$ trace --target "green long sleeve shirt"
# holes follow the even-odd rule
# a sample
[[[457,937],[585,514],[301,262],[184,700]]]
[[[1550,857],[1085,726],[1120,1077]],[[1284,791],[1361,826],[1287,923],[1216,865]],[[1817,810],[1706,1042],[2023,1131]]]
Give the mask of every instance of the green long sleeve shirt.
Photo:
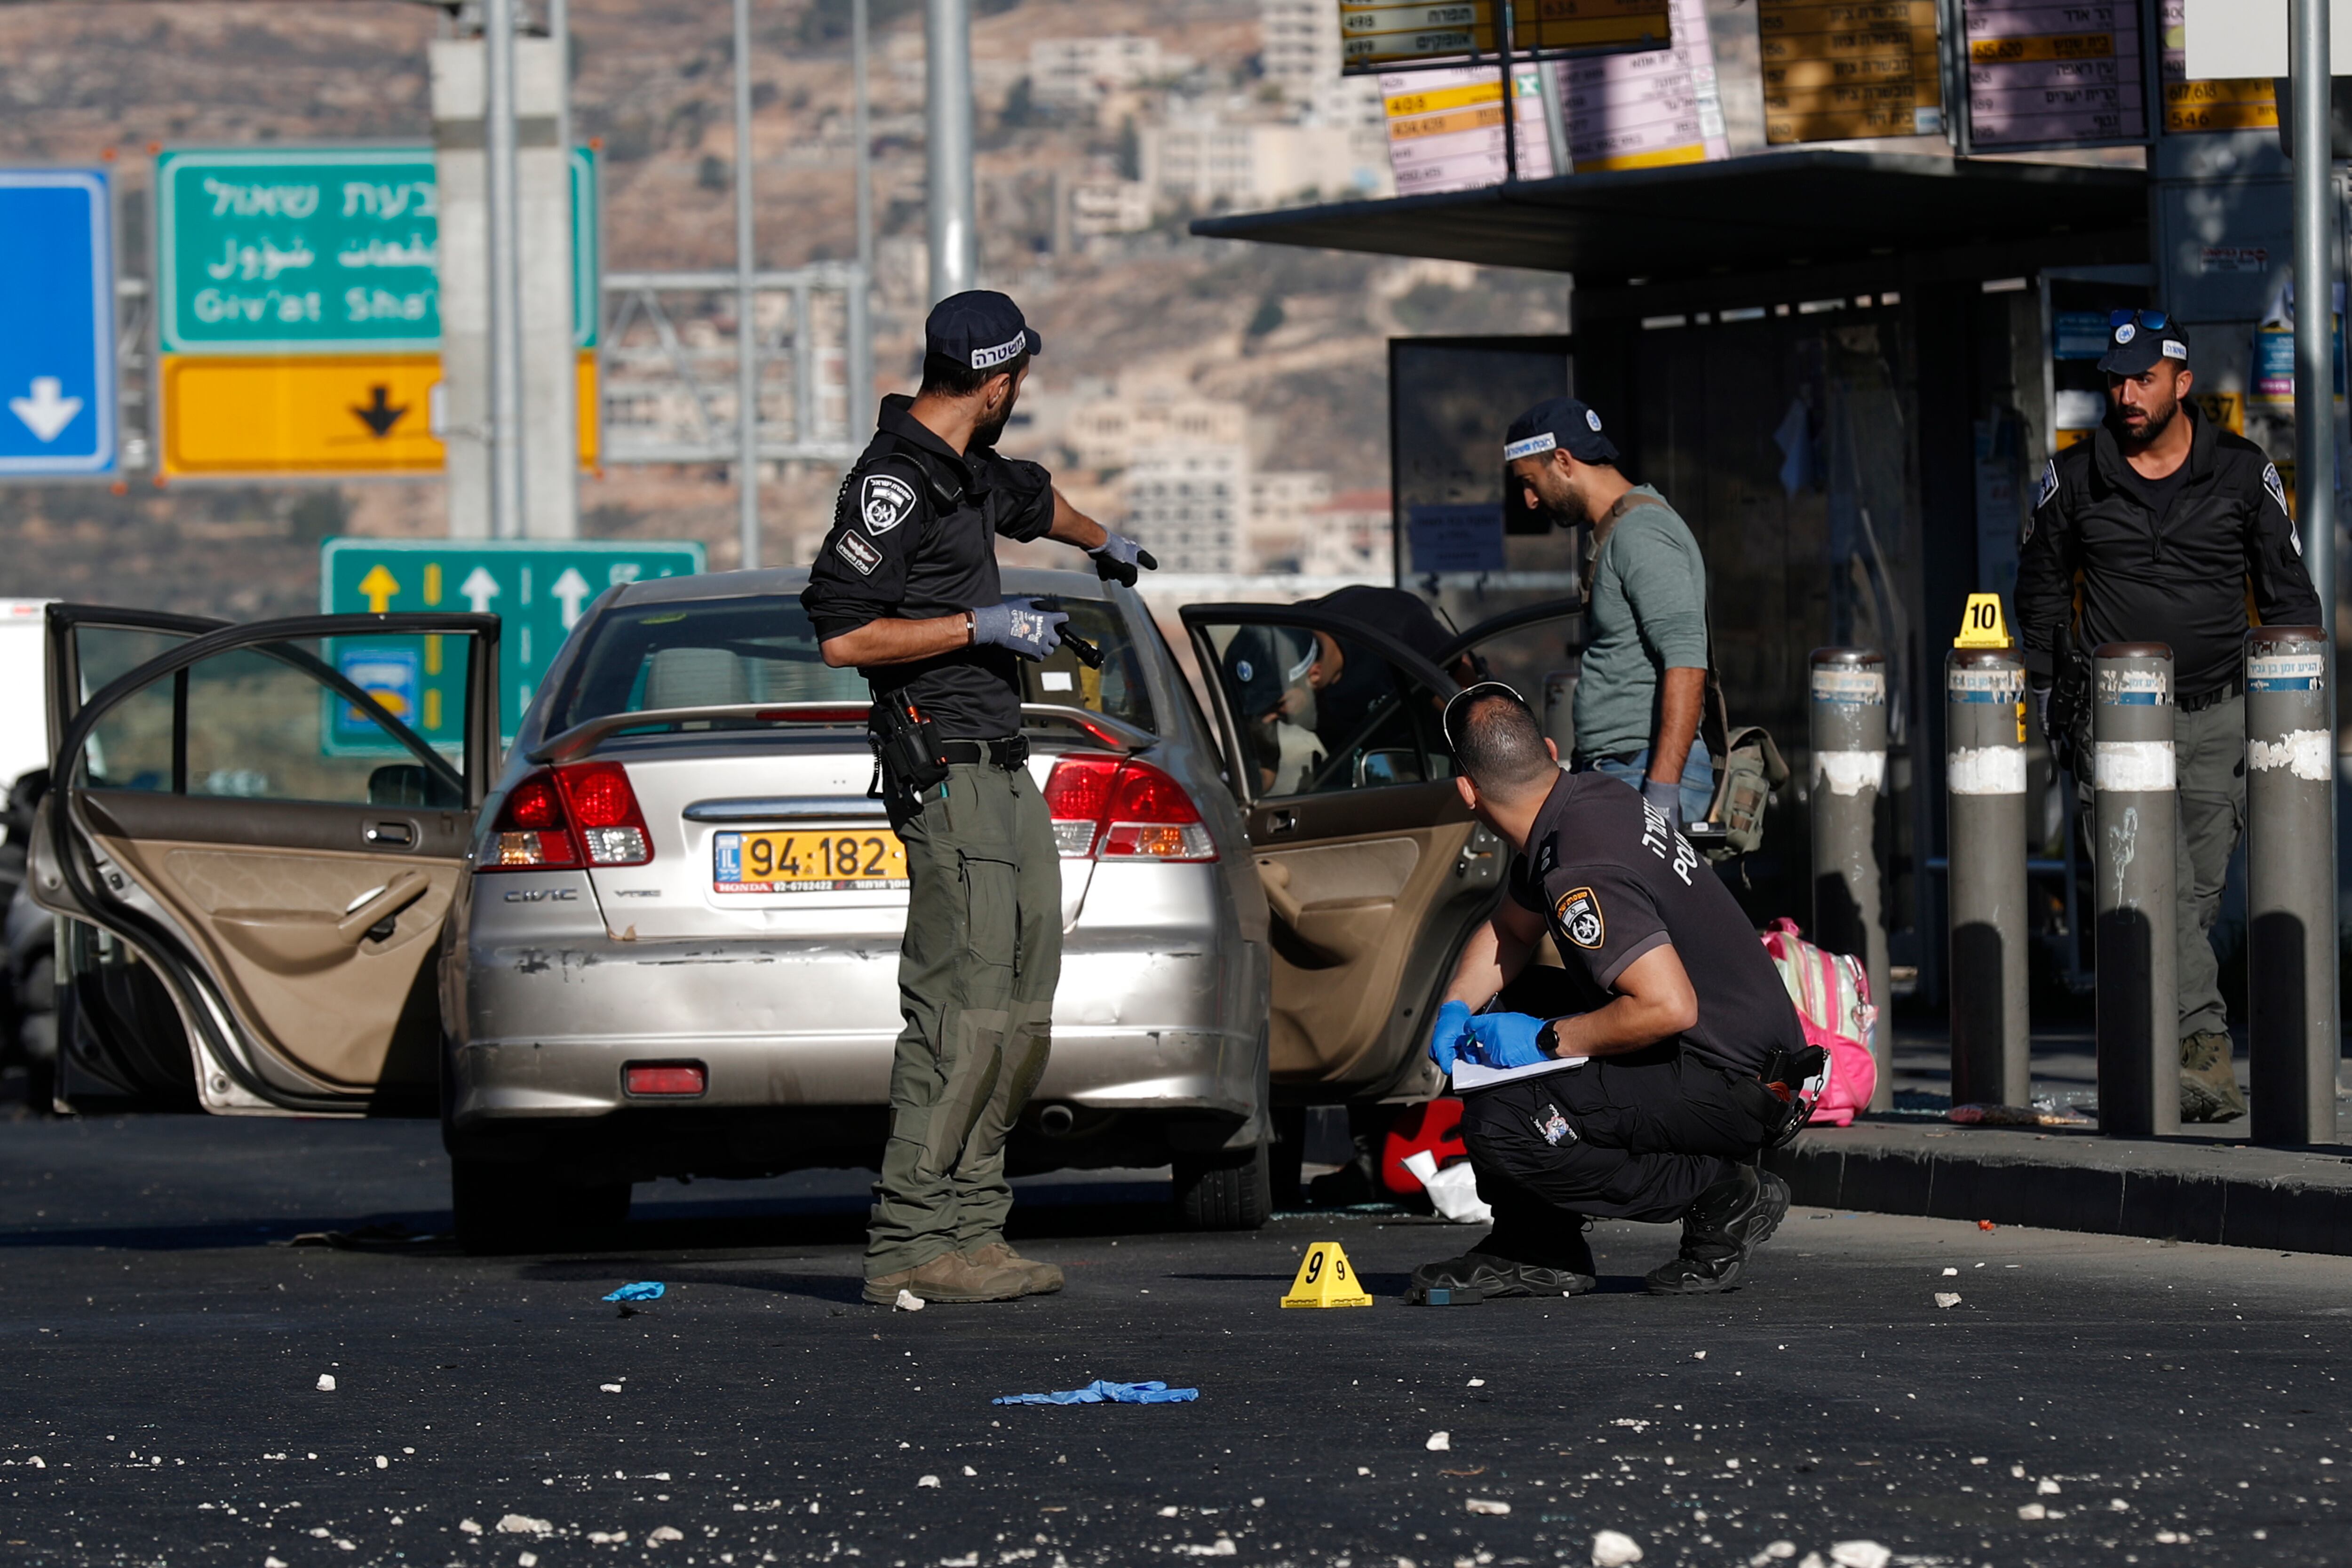
[[[1592,573],[1587,626],[1589,638],[1573,707],[1577,761],[1644,751],[1653,745],[1662,671],[1671,668],[1706,668],[1706,570],[1699,547],[1685,521],[1649,486],[1641,484],[1622,500],[1617,521],[1600,550]]]

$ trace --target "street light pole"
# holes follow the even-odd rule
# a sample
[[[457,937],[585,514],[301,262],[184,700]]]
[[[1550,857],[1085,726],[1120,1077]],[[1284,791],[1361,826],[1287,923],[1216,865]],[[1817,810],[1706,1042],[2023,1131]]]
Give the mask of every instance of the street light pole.
[[[930,269],[929,292],[934,301],[975,287],[978,264],[972,153],[974,132],[969,0],[926,0],[928,235]]]
[[[853,0],[853,125],[855,139],[856,215],[858,279],[849,297],[845,349],[848,356],[845,377],[847,395],[845,426],[852,440],[872,411],[872,372],[868,315],[874,265],[874,247],[867,58],[869,18],[868,0]]]
[[[761,534],[758,465],[759,395],[758,337],[754,294],[754,217],[752,179],[750,0],[733,0],[734,69],[736,269],[738,316],[738,462],[740,568],[751,569],[760,565]]]
[[[2331,647],[2336,622],[2334,382],[2333,347],[2334,274],[2331,251],[2330,16],[2329,0],[2293,0],[2292,84],[2294,272],[2296,287],[2294,405],[2297,510],[2305,563],[2314,583]]]
[[[521,537],[525,530],[522,448],[520,274],[515,73],[515,0],[490,0],[485,7],[486,136],[488,234],[491,412],[489,439],[491,465],[491,531],[494,537]]]

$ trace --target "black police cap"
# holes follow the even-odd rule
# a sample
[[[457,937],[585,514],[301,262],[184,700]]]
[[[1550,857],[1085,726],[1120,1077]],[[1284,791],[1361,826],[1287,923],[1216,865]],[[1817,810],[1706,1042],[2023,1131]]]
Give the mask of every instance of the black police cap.
[[[2144,374],[2167,358],[2185,368],[2189,356],[2185,338],[2163,312],[2133,312],[2112,325],[2106,352],[2096,363],[2101,373],[2127,376]]]
[[[1019,307],[1005,294],[991,290],[971,290],[947,297],[933,307],[926,321],[926,352],[975,371],[990,371],[1017,360],[1024,353],[1042,353],[1042,337],[1026,324]]]
[[[1612,440],[1603,433],[1600,416],[1580,400],[1564,396],[1548,399],[1534,405],[1513,421],[1507,433],[1504,455],[1507,462],[1559,449],[1565,450],[1578,461],[1615,463],[1620,454]]]

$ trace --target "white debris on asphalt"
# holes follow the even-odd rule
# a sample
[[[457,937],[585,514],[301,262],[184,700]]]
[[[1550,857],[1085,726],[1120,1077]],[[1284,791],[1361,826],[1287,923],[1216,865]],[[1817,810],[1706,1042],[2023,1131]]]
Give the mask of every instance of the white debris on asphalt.
[[[1957,1267],[1946,1267],[1941,1271],[1942,1277],[1957,1277],[1958,1273]]]
[[[317,1390],[322,1392],[334,1392],[337,1387],[337,1379],[331,1374],[321,1373],[318,1378],[315,1385]]]
[[[2037,1493],[2044,1496],[2060,1494],[2062,1490],[2060,1484],[2053,1479],[2043,1478],[2037,1482],[2036,1489]]]
[[[1769,1568],[1771,1563],[1793,1558],[1796,1551],[1794,1543],[1784,1539],[1773,1541],[1749,1559],[1750,1568]]]
[[[1431,1434],[1424,1443],[1425,1450],[1433,1452],[1449,1452],[1451,1448],[1450,1433],[1444,1430],[1439,1430]]]
[[[1963,1300],[1959,1294],[1953,1292],[1935,1292],[1934,1300],[1938,1308],[1948,1309],[1958,1305]]]
[[[1708,1352],[1705,1351],[1693,1352],[1693,1360],[1704,1361],[1706,1357]]]
[[[387,1456],[380,1455],[374,1457],[374,1468],[381,1469],[388,1469],[390,1461]]]
[[[509,1513],[501,1517],[495,1528],[499,1533],[543,1535],[552,1533],[553,1528],[551,1521],[516,1513]]]
[[[1890,1549],[1873,1540],[1864,1539],[1833,1543],[1830,1552],[1831,1561],[1841,1568],[1885,1568],[1893,1555]]]
[[[647,1533],[646,1540],[649,1543],[656,1543],[685,1540],[684,1533],[674,1526],[663,1525],[656,1528]]]
[[[269,1555],[265,1558],[263,1568],[289,1568],[288,1564],[274,1555]]]
[[[1497,1500],[1475,1498],[1465,1500],[1465,1508],[1468,1512],[1480,1515],[1507,1516],[1511,1512],[1510,1503]]]
[[[918,1488],[939,1488],[941,1484],[940,1478],[935,1474],[927,1474],[920,1477],[917,1483]]]
[[[1475,1377],[1468,1380],[1467,1386],[1475,1388],[1486,1386],[1486,1379]]]
[[[2024,1466],[2021,1463],[2012,1463],[2010,1468],[2010,1472],[2013,1479],[2024,1479],[2026,1472]]]
[[[2022,1521],[2039,1521],[2046,1518],[2046,1510],[2043,1504],[2037,1502],[2019,1506],[2016,1511],[2019,1519]]]
[[[967,1477],[976,1477],[979,1472],[971,1466],[968,1464],[962,1467],[962,1474]]]
[[[587,1538],[592,1543],[604,1544],[625,1544],[629,1538],[625,1531],[590,1531]]]
[[[903,1288],[898,1292],[893,1310],[909,1311],[919,1311],[923,1310],[926,1304],[924,1300],[910,1291]]]
[[[624,1393],[624,1384],[617,1383],[606,1383],[599,1384],[599,1391],[613,1394],[618,1394]]]
[[[1639,1544],[1627,1535],[1612,1530],[1601,1530],[1593,1536],[1590,1558],[1594,1568],[1621,1568],[1643,1560],[1643,1551]]]
[[[1172,1549],[1177,1554],[1206,1557],[1236,1555],[1237,1550],[1235,1542],[1229,1537],[1220,1537],[1213,1544],[1179,1543]]]
[[[461,1521],[457,1528],[463,1533],[473,1535],[480,1535],[483,1531],[483,1527],[474,1520],[468,1518]]]
[[[1179,1516],[1180,1509],[1174,1505],[1164,1505],[1158,1510],[1158,1517],[1168,1518],[1173,1518]]]
[[[517,1560],[518,1568],[537,1568],[539,1559],[535,1552],[526,1551],[519,1553]]]

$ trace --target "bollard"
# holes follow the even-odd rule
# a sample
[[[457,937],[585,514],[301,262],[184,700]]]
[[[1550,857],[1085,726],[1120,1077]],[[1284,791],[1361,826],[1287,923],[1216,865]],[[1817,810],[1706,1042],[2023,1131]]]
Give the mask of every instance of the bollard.
[[[1887,741],[1887,694],[1884,656],[1867,648],[1821,648],[1811,654],[1810,678],[1811,807],[1815,942],[1829,951],[1862,957],[1877,1016],[1869,1045],[1877,1067],[1877,1086],[1870,1109],[1888,1110],[1894,1102],[1888,962],[1875,836],[1877,804],[1885,784]]]
[[[1947,758],[1952,1102],[2023,1105],[2030,1096],[2030,1016],[2028,998],[2026,911],[2026,783],[2023,719],[2024,671],[2016,654],[1990,648],[1955,648],[1947,660]]]
[[[2262,626],[2246,637],[2248,977],[2252,1138],[2259,1143],[2293,1146],[2336,1142],[2338,995],[2335,859],[2327,851],[2334,772],[2326,632],[2318,627]]]
[[[2094,655],[2093,773],[2095,795],[2094,866],[2096,966],[2095,1040],[2100,1131],[2109,1136],[2169,1135],[2179,1131],[2179,1067],[2175,950],[2177,825],[2171,652],[2163,643],[2117,643],[2100,646]]]

